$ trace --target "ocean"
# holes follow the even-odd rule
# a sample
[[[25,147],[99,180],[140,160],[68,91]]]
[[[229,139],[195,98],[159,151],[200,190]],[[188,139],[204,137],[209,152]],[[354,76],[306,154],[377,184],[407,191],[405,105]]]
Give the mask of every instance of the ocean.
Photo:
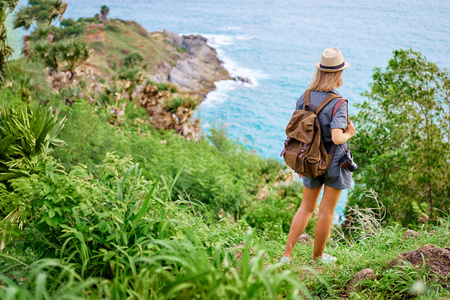
[[[199,107],[199,113],[204,129],[213,126],[226,126],[230,137],[245,145],[263,157],[278,158],[285,138],[284,129],[295,107],[296,100],[304,91],[315,71],[314,64],[319,61],[323,48],[339,47],[351,67],[344,71],[344,85],[338,91],[350,101],[350,113],[358,113],[353,104],[363,101],[361,93],[369,88],[374,67],[385,67],[392,56],[392,51],[401,48],[411,48],[420,52],[441,68],[450,66],[450,1],[408,0],[369,0],[365,1],[349,0],[338,1],[250,0],[213,1],[209,0],[166,0],[162,1],[146,0],[127,1],[121,0],[65,0],[70,4],[64,17],[73,18],[94,16],[105,3],[110,9],[110,17],[137,21],[150,31],[167,29],[180,34],[201,34],[208,38],[209,44],[216,49],[219,57],[231,74],[250,78],[251,84],[228,81],[217,82],[215,89]],[[342,213],[347,197],[345,192],[338,205],[336,217]]]

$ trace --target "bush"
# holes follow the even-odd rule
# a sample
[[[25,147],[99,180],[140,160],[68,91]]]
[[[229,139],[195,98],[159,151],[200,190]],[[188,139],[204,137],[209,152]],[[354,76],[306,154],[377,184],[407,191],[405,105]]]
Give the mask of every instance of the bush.
[[[263,251],[251,258],[250,250],[251,234],[243,235],[245,222],[231,224],[226,221],[219,223],[207,223],[195,210],[196,204],[189,201],[170,201],[171,191],[180,172],[173,178],[149,179],[139,165],[108,153],[95,177],[87,173],[85,168],[79,167],[67,174],[54,160],[42,165],[41,172],[32,176],[10,181],[15,190],[8,195],[9,200],[14,200],[21,209],[23,231],[15,228],[15,234],[4,235],[9,250],[18,240],[25,241],[25,247],[31,247],[39,257],[60,258],[59,261],[43,259],[34,263],[31,272],[21,273],[28,278],[20,288],[10,279],[5,280],[12,289],[47,289],[49,294],[60,294],[64,286],[69,295],[81,293],[79,289],[71,290],[72,280],[79,281],[90,294],[102,293],[106,298],[114,297],[125,298],[135,294],[144,299],[188,299],[208,296],[218,298],[242,296],[246,299],[260,299],[286,293],[292,299],[298,299],[299,288],[306,294],[310,293],[295,278],[291,271],[277,272],[277,266],[263,267]],[[229,247],[245,239],[240,262],[232,254],[237,250]],[[10,220],[3,220],[1,228],[8,228],[4,224]],[[36,283],[34,273],[42,281]],[[42,280],[50,280],[49,285],[43,284]]]
[[[301,203],[302,197],[302,186],[301,182],[296,182],[287,187],[270,192],[267,198],[259,201],[254,201],[250,203],[243,218],[247,221],[250,226],[263,231],[274,224],[280,224],[283,232],[288,233],[290,228],[291,222]],[[313,219],[309,221],[306,231],[310,233],[314,228],[315,223]]]
[[[58,111],[54,112],[51,107],[45,108],[38,104],[34,104],[17,110],[10,107],[0,107],[0,182],[7,184],[10,179],[24,176],[28,176],[39,163],[47,158],[52,151],[54,147],[60,146],[65,143],[61,140],[57,139],[58,134],[64,126],[66,119],[63,118],[58,121]]]
[[[195,98],[185,97],[187,98],[181,97],[176,97],[169,99],[165,104],[165,106],[169,112],[174,113],[177,111],[178,107],[184,107],[193,110],[197,107],[199,100]]]
[[[199,201],[205,204],[215,216],[222,209],[233,215],[241,215],[243,204],[251,199],[258,188],[262,174],[261,170],[266,169],[266,161],[258,156],[249,152],[239,145],[229,142],[220,151],[205,139],[198,142],[188,141],[171,131],[160,131],[151,127],[145,109],[130,103],[126,108],[122,125],[118,128],[111,125],[107,122],[110,112],[106,109],[92,106],[82,101],[76,101],[71,108],[63,107],[69,121],[62,132],[61,138],[66,141],[68,147],[59,148],[56,152],[57,156],[66,167],[70,168],[80,163],[87,165],[90,171],[95,171],[95,165],[100,164],[106,152],[116,151],[118,155],[126,157],[130,156],[139,163],[153,176],[173,177],[181,165],[185,166],[172,192],[174,199],[188,195],[191,199]],[[281,164],[277,164],[273,166],[274,173],[285,169]]]
[[[424,213],[431,219],[444,216],[449,213],[450,173],[449,115],[450,105],[448,98],[450,91],[450,78],[448,70],[440,70],[435,64],[428,61],[418,52],[411,50],[396,50],[386,69],[376,68],[374,73],[370,91],[364,93],[367,99],[361,104],[357,106],[360,110],[355,121],[358,133],[352,140],[352,149],[360,168],[354,173],[355,187],[350,191],[349,204],[361,207],[374,207],[374,201],[370,201],[363,196],[365,190],[374,189],[386,207],[392,219],[405,225],[417,223],[417,219]],[[427,209],[424,211],[416,210],[419,206]]]
[[[141,65],[144,60],[144,59],[139,53],[135,52],[129,54],[124,58],[124,62],[123,66],[127,68],[136,67],[142,66]]]
[[[120,27],[119,26],[115,24],[110,24],[110,23],[108,24],[103,27],[104,31],[115,32],[120,32],[122,31]]]

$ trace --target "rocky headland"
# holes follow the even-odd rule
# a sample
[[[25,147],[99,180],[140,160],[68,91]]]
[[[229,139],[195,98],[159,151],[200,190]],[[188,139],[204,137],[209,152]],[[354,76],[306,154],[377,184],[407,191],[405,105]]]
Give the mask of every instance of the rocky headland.
[[[237,76],[232,78],[217,55],[216,50],[209,46],[206,38],[198,35],[181,36],[166,30],[162,32],[149,32],[136,22],[114,19],[105,23],[84,21],[85,31],[80,38],[87,43],[89,50],[89,58],[75,70],[75,76],[69,72],[49,72],[49,79],[53,89],[63,94],[67,104],[71,105],[76,99],[84,98],[93,103],[98,102],[95,95],[103,95],[101,102],[110,107],[111,122],[119,126],[126,107],[131,101],[145,108],[152,124],[156,128],[168,130],[172,129],[187,139],[199,140],[201,136],[200,120],[193,120],[194,111],[210,91],[214,90],[216,81],[231,79],[248,83],[248,79]]]
[[[178,86],[180,91],[185,92],[196,92],[204,98],[208,92],[215,88],[214,82],[221,80],[231,79],[230,75],[226,69],[222,66],[222,62],[217,56],[216,50],[208,46],[206,38],[198,35],[180,36],[172,32],[166,30],[161,33],[152,33],[160,38],[168,40],[171,46],[178,50],[178,57],[174,64],[169,64],[165,63],[154,76],[156,81],[168,81]]]
[[[207,44],[207,39],[198,35],[181,36],[168,30],[149,32],[135,21],[113,20],[106,24],[90,24],[84,38],[93,50],[89,59],[84,66],[90,68],[103,77],[107,77],[111,74],[110,69],[119,68],[123,65],[125,56],[134,52],[142,56],[147,67],[147,78],[158,83],[173,83],[181,92],[198,96],[202,101],[210,91],[214,90],[216,81],[231,79],[236,81],[249,82],[249,80],[240,76],[232,77],[223,66],[223,62],[218,58],[216,50]]]

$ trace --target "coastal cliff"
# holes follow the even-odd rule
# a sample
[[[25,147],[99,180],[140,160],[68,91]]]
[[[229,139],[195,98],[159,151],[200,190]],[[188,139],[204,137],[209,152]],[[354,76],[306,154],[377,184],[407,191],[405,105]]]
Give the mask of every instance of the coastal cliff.
[[[114,19],[102,22],[94,18],[81,18],[77,20],[68,19],[61,22],[61,26],[52,28],[52,33],[44,37],[33,31],[30,36],[24,36],[27,40],[28,54],[13,64],[21,65],[23,73],[29,73],[33,68],[33,76],[44,77],[53,91],[60,95],[68,106],[72,106],[75,102],[86,100],[91,104],[106,107],[110,115],[108,119],[111,124],[120,126],[123,122],[126,107],[132,105],[142,106],[150,117],[143,122],[151,123],[156,129],[173,130],[185,138],[197,141],[201,139],[200,120],[193,117],[196,109],[210,91],[214,90],[216,81],[229,79],[242,80],[238,78],[232,78],[218,57],[216,51],[207,44],[207,39],[198,35],[181,36],[166,30],[162,32],[149,32],[137,22]],[[23,92],[25,100],[30,100],[33,95]],[[74,55],[79,52],[84,54],[84,58]],[[55,54],[54,61],[48,58]],[[45,43],[46,47],[38,48]],[[41,52],[35,50],[43,48]]]
[[[223,66],[214,49],[208,46],[206,38],[197,35],[181,36],[166,30],[162,32],[149,32],[136,22],[115,19],[108,23],[90,24],[84,38],[92,50],[89,60],[85,63],[86,67],[94,69],[95,73],[107,78],[111,73],[111,69],[119,68],[123,65],[125,57],[132,52],[139,53],[144,59],[148,79],[157,82],[172,83],[178,87],[179,91],[196,95],[203,100],[209,92],[215,89],[214,82],[221,80],[231,79],[230,74]]]

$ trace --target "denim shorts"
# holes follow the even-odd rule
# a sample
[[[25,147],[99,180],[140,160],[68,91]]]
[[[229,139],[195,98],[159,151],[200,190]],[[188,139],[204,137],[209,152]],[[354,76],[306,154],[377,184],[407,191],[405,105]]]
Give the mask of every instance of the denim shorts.
[[[343,151],[338,147],[336,147],[336,151],[332,159],[329,169],[323,174],[315,178],[303,176],[303,185],[311,189],[319,187],[324,184],[331,187],[338,189],[348,189],[351,187],[352,179],[353,172],[349,171],[348,169],[344,169],[340,166],[340,162],[341,158],[345,155]]]

